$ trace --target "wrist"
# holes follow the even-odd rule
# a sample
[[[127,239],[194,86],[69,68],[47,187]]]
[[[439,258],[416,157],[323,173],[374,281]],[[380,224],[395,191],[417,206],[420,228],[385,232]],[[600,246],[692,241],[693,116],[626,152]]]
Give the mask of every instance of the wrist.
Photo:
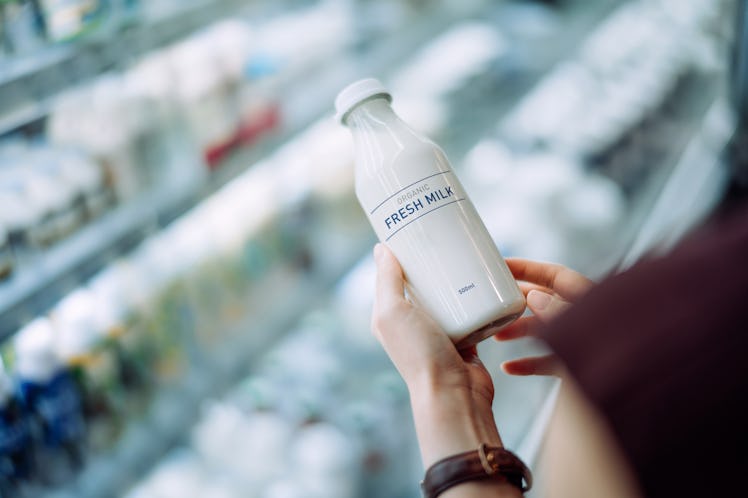
[[[429,386],[416,390],[411,390],[411,403],[424,467],[428,467],[440,459],[459,453],[477,448],[482,443],[497,446],[503,446],[494,420],[490,401],[481,395],[476,396],[470,389],[440,389]]]

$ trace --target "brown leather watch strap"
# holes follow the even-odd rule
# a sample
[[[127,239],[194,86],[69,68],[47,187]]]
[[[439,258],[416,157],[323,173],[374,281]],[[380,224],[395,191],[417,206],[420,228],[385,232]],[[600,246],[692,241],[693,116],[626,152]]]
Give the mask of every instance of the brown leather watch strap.
[[[437,462],[428,469],[422,482],[421,487],[424,498],[437,498],[441,493],[454,486],[461,483],[474,480],[494,480],[511,484],[523,492],[528,491],[532,485],[532,476],[525,464],[513,453],[501,447],[492,447],[482,444],[478,450],[469,451],[448,457]]]

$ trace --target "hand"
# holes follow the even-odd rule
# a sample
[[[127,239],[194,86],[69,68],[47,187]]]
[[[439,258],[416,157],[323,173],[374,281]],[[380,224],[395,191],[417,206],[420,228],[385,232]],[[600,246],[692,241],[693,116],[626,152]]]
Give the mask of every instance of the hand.
[[[372,319],[372,329],[408,386],[423,462],[426,467],[445,456],[477,448],[482,443],[501,445],[491,408],[494,392],[491,377],[479,359],[475,348],[459,352],[446,334],[432,318],[405,298],[403,273],[397,260],[386,246],[377,243],[374,252],[377,269],[376,294]]]
[[[539,324],[548,322],[564,312],[573,302],[584,294],[594,285],[592,281],[580,274],[561,265],[537,262],[516,258],[508,258],[506,262],[526,297],[527,305],[534,315],[522,317],[497,333],[494,337],[500,341],[512,340],[522,337],[533,335]],[[563,369],[560,360],[554,355],[536,356],[507,361],[502,364],[502,369],[507,373],[513,375],[561,375]]]
[[[490,376],[478,357],[475,346],[459,352],[449,337],[427,313],[407,300],[404,295],[404,278],[398,262],[389,249],[381,243],[374,246],[377,268],[376,293],[372,317],[372,331],[380,342],[410,389],[430,388],[447,390],[459,389],[491,403],[494,395],[493,386]]]

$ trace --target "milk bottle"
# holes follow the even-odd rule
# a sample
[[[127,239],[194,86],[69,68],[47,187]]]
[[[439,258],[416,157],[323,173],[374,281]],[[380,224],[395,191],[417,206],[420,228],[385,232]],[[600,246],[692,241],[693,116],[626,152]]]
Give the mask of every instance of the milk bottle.
[[[520,316],[525,308],[524,297],[442,150],[435,144],[414,131],[395,114],[390,106],[391,96],[378,80],[364,79],[350,85],[340,92],[335,102],[338,119],[352,131],[355,148],[355,187],[357,196],[379,239],[391,249],[403,268],[408,296],[413,303],[423,308],[445,331],[460,349],[477,343]]]

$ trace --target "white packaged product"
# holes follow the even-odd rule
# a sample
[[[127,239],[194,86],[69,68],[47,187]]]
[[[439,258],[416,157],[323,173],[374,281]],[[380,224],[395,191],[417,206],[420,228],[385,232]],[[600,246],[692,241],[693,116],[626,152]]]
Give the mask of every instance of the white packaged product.
[[[467,22],[459,24],[429,43],[424,49],[420,50],[410,63],[394,77],[393,89],[395,96],[399,94],[425,96],[433,98],[442,97],[462,86],[468,78],[483,71],[488,64],[507,51],[508,43],[502,34],[489,24],[480,22]]]
[[[409,298],[428,313],[451,337],[458,347],[468,347],[493,334],[496,328],[507,324],[519,317],[525,309],[524,297],[464,189],[452,169],[443,151],[432,142],[419,135],[395,115],[390,106],[390,94],[377,80],[367,79],[352,84],[340,93],[336,101],[338,116],[351,130],[355,144],[356,180],[356,194],[380,240],[391,249],[403,268]]]
[[[71,215],[74,199],[74,192],[65,184],[59,184],[49,176],[31,168],[18,167],[11,171],[7,171],[10,187],[9,191],[15,190],[20,202],[15,209],[25,212],[15,219],[27,228],[22,236],[25,242],[32,246],[47,245],[62,237],[75,227],[76,217]],[[12,205],[10,210],[15,211]]]
[[[170,64],[174,71],[176,87],[175,91],[186,117],[193,138],[202,152],[224,144],[231,140],[237,130],[239,120],[235,98],[231,88],[231,76],[225,72],[211,53],[210,40],[203,35],[196,35],[170,48],[169,56]]]
[[[193,447],[211,469],[227,473],[243,484],[247,490],[256,490],[281,477],[287,469],[287,450],[292,434],[292,427],[283,419],[274,413],[258,412],[245,414],[235,406],[224,403],[213,402],[206,407],[200,422],[193,428],[191,440]]]
[[[47,124],[47,134],[53,143],[81,148],[102,164],[113,182],[113,187],[119,198],[128,199],[135,195],[149,183],[149,157],[158,155],[150,151],[154,147],[148,117],[144,114],[146,108],[128,94],[124,79],[116,75],[109,74],[98,78],[94,83],[68,92],[57,100]]]
[[[293,444],[290,449],[290,456],[293,468],[297,469],[299,482],[309,498],[350,498],[358,495],[357,486],[359,481],[360,453],[353,440],[336,427],[327,423],[316,423],[303,428],[296,436]]]
[[[23,175],[19,175],[14,168],[0,169],[0,224],[3,224],[7,231],[9,239],[15,244],[25,244],[32,245],[36,238],[35,233],[39,230],[46,212],[46,206],[37,199],[28,195]]]

